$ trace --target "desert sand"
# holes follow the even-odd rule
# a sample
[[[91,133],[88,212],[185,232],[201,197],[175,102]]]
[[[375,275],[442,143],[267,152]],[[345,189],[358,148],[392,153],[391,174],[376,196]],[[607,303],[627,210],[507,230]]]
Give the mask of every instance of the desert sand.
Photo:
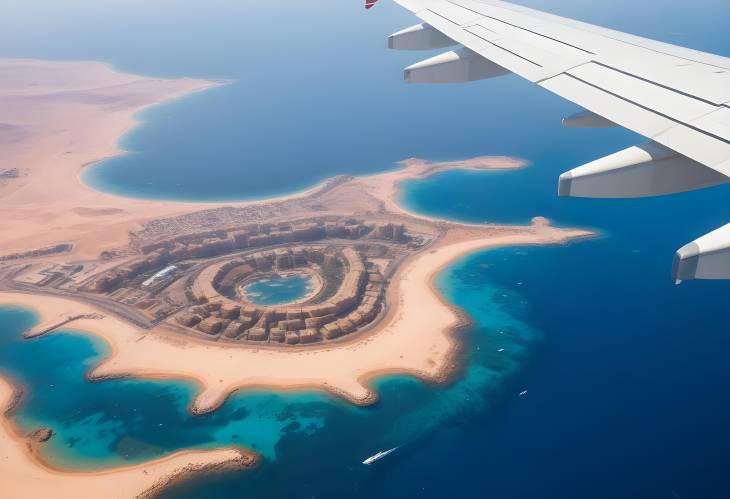
[[[427,380],[445,379],[453,370],[457,343],[452,333],[465,319],[432,288],[433,275],[456,258],[468,252],[491,247],[524,244],[558,244],[589,235],[587,231],[552,227],[540,218],[530,226],[469,225],[446,223],[446,234],[427,251],[415,254],[399,269],[388,290],[387,315],[369,333],[327,347],[280,350],[254,346],[217,345],[176,334],[160,326],[147,331],[95,309],[90,305],[59,297],[14,293],[0,293],[0,302],[29,306],[39,313],[44,323],[79,314],[96,314],[102,317],[76,319],[70,327],[99,335],[110,345],[112,354],[88,375],[94,379],[125,376],[186,378],[197,381],[201,388],[190,409],[199,413],[215,410],[233,390],[249,387],[292,388],[303,387],[324,389],[362,405],[377,399],[367,382],[383,372],[411,373]],[[4,252],[30,250],[64,242],[73,244],[73,251],[58,258],[97,258],[101,251],[126,245],[129,231],[148,221],[217,206],[211,203],[165,202],[124,198],[93,190],[82,182],[79,175],[83,166],[123,152],[116,143],[122,134],[137,123],[133,114],[149,106],[220,84],[209,80],[148,78],[121,73],[104,64],[93,62],[63,62],[0,59],[0,124],[0,138],[5,147],[0,168],[18,168],[23,174],[0,187],[0,246]],[[484,156],[461,161],[433,162],[415,158],[401,161],[398,169],[374,175],[346,179],[329,190],[327,181],[301,193],[264,200],[225,204],[229,206],[278,205],[316,195],[320,208],[327,212],[384,214],[434,224],[432,219],[407,212],[397,203],[399,183],[453,169],[485,170],[521,168],[527,162],[518,158]],[[288,216],[307,212],[306,202],[284,210]]]
[[[118,146],[119,137],[139,123],[134,115],[150,106],[218,86],[224,82],[186,78],[174,79],[153,78],[121,73],[107,64],[90,61],[55,61],[24,59],[0,59],[0,171],[17,170],[17,176],[0,180],[0,255],[42,248],[60,243],[73,243],[73,254],[77,259],[94,258],[102,251],[126,245],[129,230],[149,220],[214,207],[213,203],[158,201],[121,197],[92,189],[81,180],[82,170],[92,164],[126,152]],[[396,212],[403,211],[392,199],[397,183],[406,178],[418,178],[449,169],[498,169],[524,166],[525,162],[514,158],[486,156],[462,161],[434,163],[414,158],[400,162],[403,168],[379,177],[363,177],[359,180]],[[323,188],[326,182],[302,192],[270,199],[226,204],[232,206],[256,205],[305,197]]]
[[[76,241],[82,253],[93,238],[107,240],[111,246],[130,224],[130,220],[143,215],[149,203],[118,197],[92,190],[83,184],[79,177],[83,168],[102,159],[123,153],[117,144],[119,137],[138,123],[134,117],[135,113],[158,103],[219,85],[219,82],[190,79],[164,79],[143,77],[121,73],[102,63],[85,61],[69,62],[14,59],[0,59],[0,170],[17,169],[19,176],[0,183],[0,247],[3,253],[21,249],[44,247],[58,240]],[[180,210],[172,203],[156,203],[157,213]]]
[[[131,376],[146,378],[185,378],[200,386],[189,410],[197,414],[216,410],[233,391],[252,387],[276,389],[319,388],[363,406],[378,399],[369,382],[386,372],[411,374],[425,380],[444,381],[456,371],[460,341],[456,332],[469,321],[460,311],[445,302],[432,283],[435,274],[459,256],[481,249],[514,245],[563,244],[592,234],[584,230],[552,227],[545,219],[537,218],[529,226],[472,225],[435,220],[409,212],[398,204],[399,186],[404,180],[422,178],[451,169],[489,170],[519,168],[527,164],[519,158],[485,156],[462,161],[434,162],[413,158],[401,162],[398,169],[374,175],[326,181],[306,191],[270,199],[224,204],[236,207],[256,206],[261,213],[278,213],[287,218],[311,215],[313,203],[320,214],[343,213],[408,224],[438,235],[435,242],[405,259],[388,285],[385,315],[369,330],[348,339],[323,346],[280,348],[239,344],[220,344],[181,335],[162,324],[146,330],[72,298],[19,292],[0,292],[0,303],[31,307],[39,314],[42,325],[54,324],[71,316],[86,315],[65,327],[100,336],[110,347],[110,354],[87,374],[91,380]],[[135,113],[149,106],[222,84],[206,80],[153,78],[124,74],[102,63],[0,59],[0,172],[15,172],[0,179],[0,256],[68,242],[72,251],[41,258],[46,261],[71,262],[99,258],[100,252],[127,246],[131,230],[141,230],[152,220],[184,216],[204,209],[219,208],[222,204],[157,201],[124,198],[91,189],[79,177],[84,166],[124,152],[117,144],[121,135],[136,124]],[[193,472],[250,465],[253,457],[237,448],[203,452],[186,451],[142,465],[91,473],[72,473],[47,467],[5,416],[0,434],[0,473],[3,477],[2,491],[13,497],[132,497],[146,494]],[[0,378],[0,410],[13,400],[13,388]]]
[[[258,458],[252,453],[235,448],[200,451],[181,451],[164,458],[140,464],[93,472],[75,472],[52,468],[42,461],[35,449],[43,443],[34,442],[32,438],[18,434],[17,429],[6,415],[17,400],[18,394],[13,386],[5,379],[0,377],[0,456],[0,476],[2,480],[2,496],[15,499],[34,499],[45,497],[76,499],[89,498],[142,498],[151,497],[163,487],[198,474],[237,469],[253,466]]]

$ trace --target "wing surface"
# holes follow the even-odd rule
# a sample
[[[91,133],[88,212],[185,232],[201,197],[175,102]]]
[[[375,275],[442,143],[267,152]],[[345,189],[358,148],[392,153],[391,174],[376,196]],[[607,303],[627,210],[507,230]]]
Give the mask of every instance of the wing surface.
[[[462,46],[405,68],[405,80],[414,83],[463,82],[513,73],[583,107],[586,111],[564,119],[566,126],[585,127],[622,126],[646,137],[647,142],[578,167],[560,176],[560,195],[588,197],[633,197],[667,194],[730,182],[730,59],[565,18],[498,0],[394,0],[420,18],[424,22],[390,36],[390,48],[412,50],[440,48],[458,44]],[[676,280],[696,278],[730,278],[730,224],[712,236],[712,250],[705,255],[713,264],[698,265],[704,257],[699,239],[676,253],[674,271]]]

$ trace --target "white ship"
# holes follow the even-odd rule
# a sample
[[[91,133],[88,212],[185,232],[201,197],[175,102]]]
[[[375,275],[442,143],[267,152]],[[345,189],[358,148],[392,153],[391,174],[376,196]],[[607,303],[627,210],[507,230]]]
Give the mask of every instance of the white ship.
[[[369,465],[376,461],[377,461],[388,455],[398,449],[401,446],[397,446],[388,450],[378,452],[375,454],[365,459],[361,464]]]

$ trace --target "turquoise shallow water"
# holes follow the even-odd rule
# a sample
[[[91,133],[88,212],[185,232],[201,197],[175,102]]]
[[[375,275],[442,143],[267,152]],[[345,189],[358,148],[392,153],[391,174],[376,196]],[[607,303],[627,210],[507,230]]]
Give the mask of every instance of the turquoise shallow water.
[[[67,331],[33,340],[22,340],[20,333],[35,322],[34,314],[24,310],[0,307],[0,370],[19,382],[27,389],[15,420],[25,432],[41,426],[51,427],[56,433],[45,448],[47,459],[57,465],[82,469],[107,467],[125,462],[137,462],[187,447],[205,447],[222,443],[237,444],[255,449],[269,459],[276,458],[275,446],[283,434],[292,431],[311,432],[323,423],[316,407],[330,401],[325,394],[303,392],[284,394],[250,391],[232,396],[230,402],[213,414],[193,418],[186,410],[197,387],[191,383],[180,381],[152,381],[129,379],[97,383],[86,382],[84,373],[107,354],[106,345],[91,335]],[[305,414],[296,407],[308,407]]]
[[[254,281],[246,285],[242,290],[248,299],[254,303],[268,306],[289,303],[303,299],[308,294],[312,292],[315,285],[313,279],[309,274],[303,273],[285,275],[276,275]]]
[[[384,377],[375,382],[383,397],[376,406],[359,410],[319,393],[235,395],[213,415],[192,419],[185,410],[195,387],[184,383],[133,381],[84,382],[83,371],[103,354],[103,346],[71,332],[24,343],[17,334],[34,319],[26,311],[0,311],[0,366],[32,388],[15,420],[29,429],[40,423],[58,430],[48,457],[71,467],[105,466],[160,455],[185,446],[237,442],[256,446],[268,457],[257,471],[195,481],[168,491],[167,497],[317,497],[540,498],[695,497],[724,499],[730,496],[730,450],[727,353],[730,349],[727,302],[730,291],[726,282],[689,283],[677,288],[668,280],[673,249],[724,223],[730,210],[728,188],[643,200],[574,200],[555,197],[557,178],[561,172],[644,139],[622,130],[564,130],[559,120],[577,108],[524,81],[509,77],[466,85],[404,86],[401,68],[431,54],[396,53],[385,50],[385,36],[417,20],[388,1],[365,13],[360,1],[260,2],[127,1],[117,2],[32,0],[0,3],[0,54],[12,56],[105,60],[139,74],[233,78],[236,83],[148,110],[122,144],[133,153],[87,170],[85,178],[98,188],[131,196],[204,200],[248,198],[298,190],[336,173],[367,173],[385,169],[401,158],[457,159],[482,154],[518,155],[534,162],[532,168],[496,174],[451,172],[405,186],[404,201],[415,211],[470,222],[525,222],[534,215],[547,215],[560,224],[598,227],[605,235],[601,239],[560,248],[509,248],[466,257],[438,276],[447,299],[464,307],[478,322],[465,334],[465,371],[452,385],[435,387],[407,377]],[[694,48],[730,54],[727,0],[632,1],[524,0],[525,4]],[[409,443],[378,466],[358,465],[364,456],[405,441]],[[527,398],[515,394],[528,387]]]
[[[435,389],[408,376],[388,376],[374,382],[383,398],[373,407],[357,408],[321,392],[272,393],[247,391],[235,394],[218,410],[208,416],[191,416],[186,410],[197,387],[187,382],[120,380],[88,383],[83,374],[107,353],[105,345],[89,335],[66,331],[31,340],[23,340],[19,335],[36,321],[32,312],[0,306],[0,369],[28,388],[15,420],[25,432],[45,425],[57,432],[45,449],[47,459],[57,465],[81,469],[99,468],[157,457],[182,448],[237,444],[255,449],[266,457],[265,469],[287,470],[291,464],[291,442],[306,440],[308,445],[327,446],[334,433],[338,435],[336,445],[330,448],[340,462],[353,466],[383,446],[418,441],[449,419],[472,416],[500,400],[507,380],[511,380],[530,357],[534,347],[540,344],[541,335],[522,320],[527,305],[518,293],[490,286],[484,277],[485,268],[476,257],[464,259],[438,276],[438,286],[449,300],[460,303],[476,320],[475,327],[463,333],[470,347],[464,354],[468,360],[463,376],[449,386]],[[358,428],[357,432],[339,431],[337,428]],[[262,481],[259,491],[268,490]]]

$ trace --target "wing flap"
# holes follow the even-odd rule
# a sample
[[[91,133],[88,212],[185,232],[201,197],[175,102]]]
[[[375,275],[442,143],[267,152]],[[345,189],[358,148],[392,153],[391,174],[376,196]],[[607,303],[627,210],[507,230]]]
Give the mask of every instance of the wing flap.
[[[730,181],[730,59],[627,34],[496,0],[395,0],[453,40],[488,60],[581,106],[588,111],[566,120],[576,126],[604,126],[615,123],[653,140],[646,145],[627,149],[575,169],[561,176],[561,195],[616,197],[655,195],[722,184]],[[730,224],[680,249],[675,262],[675,275],[678,280],[696,278],[730,278]]]
[[[539,83],[541,86],[613,122],[630,129],[676,151],[681,154],[712,168],[726,175],[730,174],[725,162],[730,159],[730,144],[706,132],[684,124],[627,100],[621,96],[611,93],[567,74],[562,74]]]
[[[500,66],[624,127],[655,140],[689,158],[715,169],[730,159],[730,151],[725,114],[716,103],[730,97],[730,79],[727,85],[723,83],[730,75],[727,70],[665,53],[659,53],[637,44],[640,38],[636,37],[629,43],[615,38],[617,32],[608,30],[590,31],[580,23],[555,22],[556,17],[536,16],[535,10],[507,8],[509,4],[468,0],[434,0],[423,2],[409,0],[411,5],[420,6],[417,15],[452,39]],[[727,168],[718,171],[728,174]]]
[[[424,10],[418,13],[419,18],[440,31],[448,37],[457,42],[474,51],[486,44],[485,40],[438,14],[429,10]]]
[[[591,62],[582,66],[570,69],[567,73],[579,79],[612,94],[620,96],[629,101],[675,120],[685,123],[689,123],[693,120],[715,111],[716,107],[693,97],[662,87],[607,66]]]
[[[692,122],[692,125],[727,141],[730,141],[730,108],[726,107],[722,107],[709,114],[703,116]]]
[[[637,106],[621,98],[566,74],[562,74],[539,83],[542,87],[610,120],[622,126],[629,128],[646,137],[653,137],[670,128],[674,125],[673,121],[649,110]]]
[[[558,50],[557,45],[591,55],[592,60],[611,66],[618,67],[632,75],[718,105],[730,102],[730,59],[631,35],[500,2],[467,0],[434,0],[420,3],[428,6],[431,11],[446,17],[455,16],[453,8],[459,7],[461,26],[468,27],[468,23],[476,23],[501,35],[550,50],[557,54],[567,57],[574,55]],[[411,0],[411,4],[418,10],[419,1]],[[570,63],[566,61],[562,66],[570,67]],[[463,12],[469,12],[475,17],[470,17]]]
[[[730,71],[712,66],[648,50],[623,44],[617,50],[598,54],[594,57],[595,61],[613,67],[619,67],[622,71],[655,84],[705,101],[714,105],[721,105],[730,98]]]
[[[730,176],[730,144],[714,137],[704,132],[685,125],[679,124],[662,133],[651,138],[656,141],[690,158],[726,175]]]
[[[459,26],[464,26],[472,23],[483,17],[483,15],[462,7],[456,4],[449,2],[440,2],[428,8],[429,11],[441,17],[450,22]]]
[[[501,38],[505,37],[520,41],[532,47],[541,49],[558,57],[577,58],[584,58],[593,54],[592,53],[579,47],[564,43],[549,37],[544,36],[535,31],[491,18],[486,17],[479,20],[476,24],[492,31]]]

